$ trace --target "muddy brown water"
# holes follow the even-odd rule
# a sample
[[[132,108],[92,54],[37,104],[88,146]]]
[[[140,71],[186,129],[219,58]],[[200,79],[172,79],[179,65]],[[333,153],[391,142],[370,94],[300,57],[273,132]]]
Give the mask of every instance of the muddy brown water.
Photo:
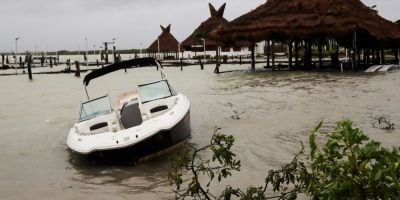
[[[198,66],[186,67],[182,73],[179,68],[165,68],[168,78],[178,91],[187,95],[191,101],[191,115],[192,137],[190,142],[200,146],[206,144],[211,137],[215,126],[221,127],[223,133],[234,135],[236,139],[234,149],[242,163],[242,170],[225,182],[238,187],[244,187],[250,185],[262,185],[265,176],[269,169],[278,167],[289,161],[300,148],[300,141],[307,141],[308,132],[321,120],[325,121],[323,130],[328,130],[335,126],[335,122],[345,117],[350,118],[372,138],[381,142],[386,146],[398,146],[400,139],[400,87],[399,71],[385,74],[366,75],[362,73],[300,72],[262,72],[252,73],[240,71],[217,75],[213,74],[213,66],[207,66],[203,72]],[[28,76],[10,76],[0,77],[0,127],[0,199],[172,199],[173,194],[167,180],[168,170],[168,160],[166,156],[134,166],[129,163],[101,164],[85,160],[68,150],[65,142],[69,128],[73,125],[77,114],[79,103],[84,97],[82,78],[75,78],[71,73],[58,75],[35,75],[33,82],[28,81]],[[92,97],[108,94],[113,98],[122,91],[131,89],[138,84],[158,79],[160,75],[152,68],[141,68],[124,72],[120,71],[92,82],[88,89]],[[374,128],[371,123],[373,116],[384,115],[390,116],[398,129],[388,131]],[[248,66],[223,66],[223,70],[241,69],[246,70]],[[238,120],[232,119],[233,109],[243,113]],[[214,185],[212,189],[217,190],[223,187]],[[228,103],[235,104],[234,109]]]

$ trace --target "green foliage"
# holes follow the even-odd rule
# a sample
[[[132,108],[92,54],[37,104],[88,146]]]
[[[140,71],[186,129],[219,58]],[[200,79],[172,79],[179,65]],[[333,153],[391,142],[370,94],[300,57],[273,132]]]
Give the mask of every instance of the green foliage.
[[[399,183],[400,173],[400,163],[399,148],[394,148],[391,150],[381,147],[380,143],[370,140],[361,130],[352,127],[352,122],[348,119],[337,123],[336,129],[331,133],[327,135],[327,140],[323,148],[319,149],[316,145],[315,138],[316,130],[310,136],[312,178],[307,191],[313,196],[322,199],[397,199],[400,195],[400,187]]]
[[[301,150],[290,163],[283,166],[277,170],[270,170],[267,175],[263,186],[249,186],[245,191],[228,185],[219,195],[212,194],[209,188],[211,184],[218,184],[224,179],[232,175],[233,171],[239,171],[241,164],[231,149],[234,143],[234,138],[220,133],[216,130],[210,144],[198,149],[191,145],[181,153],[171,158],[169,178],[171,184],[175,185],[176,199],[240,199],[244,200],[253,199],[261,200],[268,199],[296,199],[299,194],[305,194],[314,199],[397,199],[400,195],[400,163],[399,148],[388,149],[381,147],[379,142],[372,141],[357,128],[353,128],[351,120],[343,120],[338,123],[334,131],[326,135],[325,146],[319,147],[316,140],[318,131],[322,125],[321,121],[309,136],[310,157],[310,166],[306,166],[300,157],[304,155],[305,150],[303,143]],[[212,155],[209,159],[204,159],[198,154],[201,152],[205,153],[209,151]],[[205,184],[199,181],[200,176],[206,179]],[[188,177],[185,181],[183,177]]]

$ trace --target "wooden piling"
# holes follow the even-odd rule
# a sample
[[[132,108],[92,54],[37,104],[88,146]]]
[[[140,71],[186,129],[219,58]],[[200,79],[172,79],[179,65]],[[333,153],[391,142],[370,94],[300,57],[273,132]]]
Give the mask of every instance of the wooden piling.
[[[29,80],[32,80],[33,79],[32,74],[31,66],[32,62],[32,56],[30,55],[28,55],[28,63],[27,61],[28,74]]]
[[[201,60],[202,59],[199,59],[200,69],[203,70],[204,70],[204,66]]]
[[[108,64],[109,64],[108,57],[108,47],[107,43],[103,43],[105,44],[105,63]]]
[[[2,66],[5,67],[5,56],[6,55],[2,54]]]
[[[42,55],[40,59],[41,65],[42,68],[44,65],[44,54],[42,52]]]
[[[24,67],[22,65],[22,57],[19,57],[19,64],[20,68]]]
[[[113,46],[113,55],[114,63],[117,63],[119,61],[117,59],[116,48],[117,47]]]
[[[381,54],[382,64],[386,64],[385,54],[385,50],[383,47],[381,50]]]
[[[54,67],[53,66],[53,60],[54,59],[50,58],[50,68]]]
[[[9,64],[9,58],[7,54],[6,59],[6,64]]]
[[[394,49],[393,52],[395,56],[395,64],[397,64],[398,66],[399,62],[399,50],[398,49]]]
[[[98,68],[99,66],[99,61],[100,60],[96,59],[96,64]]]
[[[267,48],[266,46],[267,50],[267,68],[271,67],[270,66],[270,42],[268,39],[267,44]]]
[[[239,64],[242,65],[242,55],[240,55],[239,58]]]
[[[80,77],[80,65],[79,61],[75,61],[76,70],[75,75],[75,77]]]

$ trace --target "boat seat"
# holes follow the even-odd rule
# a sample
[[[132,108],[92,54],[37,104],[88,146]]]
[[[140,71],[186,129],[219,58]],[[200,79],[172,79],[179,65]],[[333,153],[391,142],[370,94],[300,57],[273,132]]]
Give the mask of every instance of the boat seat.
[[[121,110],[121,123],[125,129],[131,128],[142,124],[143,120],[142,119],[141,112],[140,112],[138,99],[132,99],[132,100],[124,104]]]

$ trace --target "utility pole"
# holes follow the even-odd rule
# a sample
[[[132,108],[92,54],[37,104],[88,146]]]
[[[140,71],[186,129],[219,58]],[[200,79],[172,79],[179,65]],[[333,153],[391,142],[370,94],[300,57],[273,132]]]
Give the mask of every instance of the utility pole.
[[[17,62],[18,48],[18,41],[20,38],[21,37],[16,37],[15,40],[15,69],[17,74]]]
[[[117,61],[116,50],[115,44],[115,40],[118,38],[113,38],[112,41],[113,47],[113,51],[114,63],[118,62]]]
[[[85,39],[85,44],[86,58],[86,68],[88,65],[88,41],[87,43],[88,38],[86,36]]]
[[[144,44],[140,43],[140,57],[142,57],[142,45]]]

